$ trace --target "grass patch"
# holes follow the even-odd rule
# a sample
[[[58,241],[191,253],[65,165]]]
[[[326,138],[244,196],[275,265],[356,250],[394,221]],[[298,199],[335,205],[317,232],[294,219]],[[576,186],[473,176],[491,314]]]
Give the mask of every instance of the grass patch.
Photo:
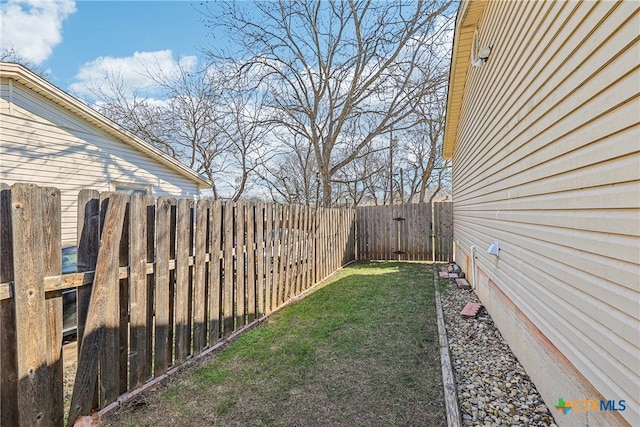
[[[332,281],[304,299],[271,316],[263,325],[246,333],[219,352],[173,378],[158,392],[146,395],[143,402],[125,408],[105,420],[105,425],[167,425],[198,426],[202,425],[303,426],[446,425],[440,366],[432,268],[429,264],[413,263],[376,262],[355,264],[339,272]]]

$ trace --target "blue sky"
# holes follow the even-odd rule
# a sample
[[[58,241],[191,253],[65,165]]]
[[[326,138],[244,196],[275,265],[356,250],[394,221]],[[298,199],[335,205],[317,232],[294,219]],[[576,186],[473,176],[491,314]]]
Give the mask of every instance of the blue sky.
[[[125,67],[131,70],[140,64],[139,58],[156,60],[165,67],[172,67],[179,61],[187,59],[193,60],[201,48],[214,41],[203,22],[199,1],[140,1],[2,0],[0,4],[2,12],[0,25],[1,31],[0,44],[3,48],[12,46],[20,54],[46,71],[48,80],[61,88],[82,95],[84,90],[83,86],[89,79],[98,78],[101,69]],[[143,84],[130,72],[123,74],[131,85]]]

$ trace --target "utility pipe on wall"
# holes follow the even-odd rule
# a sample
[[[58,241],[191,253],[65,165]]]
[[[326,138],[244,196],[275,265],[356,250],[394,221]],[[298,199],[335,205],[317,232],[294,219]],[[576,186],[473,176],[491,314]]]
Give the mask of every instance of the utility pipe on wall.
[[[472,279],[471,284],[473,289],[475,290],[477,281],[476,276],[477,278],[476,271],[476,246],[471,246],[470,249],[471,255],[472,275]]]

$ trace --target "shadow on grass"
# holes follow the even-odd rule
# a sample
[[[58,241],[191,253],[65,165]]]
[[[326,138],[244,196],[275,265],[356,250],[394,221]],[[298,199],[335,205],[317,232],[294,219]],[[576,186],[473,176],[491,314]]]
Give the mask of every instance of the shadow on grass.
[[[106,425],[258,425],[339,426],[402,425],[438,426],[446,424],[440,365],[432,266],[421,263],[371,262],[357,263],[342,270],[330,281],[302,300],[272,315],[263,325],[246,333],[222,350],[170,380],[155,393],[147,394],[106,420]]]

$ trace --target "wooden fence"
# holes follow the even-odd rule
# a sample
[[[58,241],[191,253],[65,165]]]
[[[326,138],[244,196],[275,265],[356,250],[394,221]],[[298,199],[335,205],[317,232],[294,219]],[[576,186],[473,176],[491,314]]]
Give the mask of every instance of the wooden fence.
[[[61,275],[61,218],[60,191],[54,188],[41,188],[27,183],[0,188],[0,426],[31,425],[63,425],[62,290],[77,289],[78,343],[79,355],[68,423],[96,408],[103,408],[123,395],[207,349],[286,303],[355,258],[355,211],[259,203],[161,198],[81,190],[78,205],[78,273]]]
[[[452,247],[453,241],[452,202],[442,202],[431,205],[424,203],[357,207],[357,231],[358,235],[357,246],[358,259],[385,260],[406,260],[451,261],[453,253]]]

